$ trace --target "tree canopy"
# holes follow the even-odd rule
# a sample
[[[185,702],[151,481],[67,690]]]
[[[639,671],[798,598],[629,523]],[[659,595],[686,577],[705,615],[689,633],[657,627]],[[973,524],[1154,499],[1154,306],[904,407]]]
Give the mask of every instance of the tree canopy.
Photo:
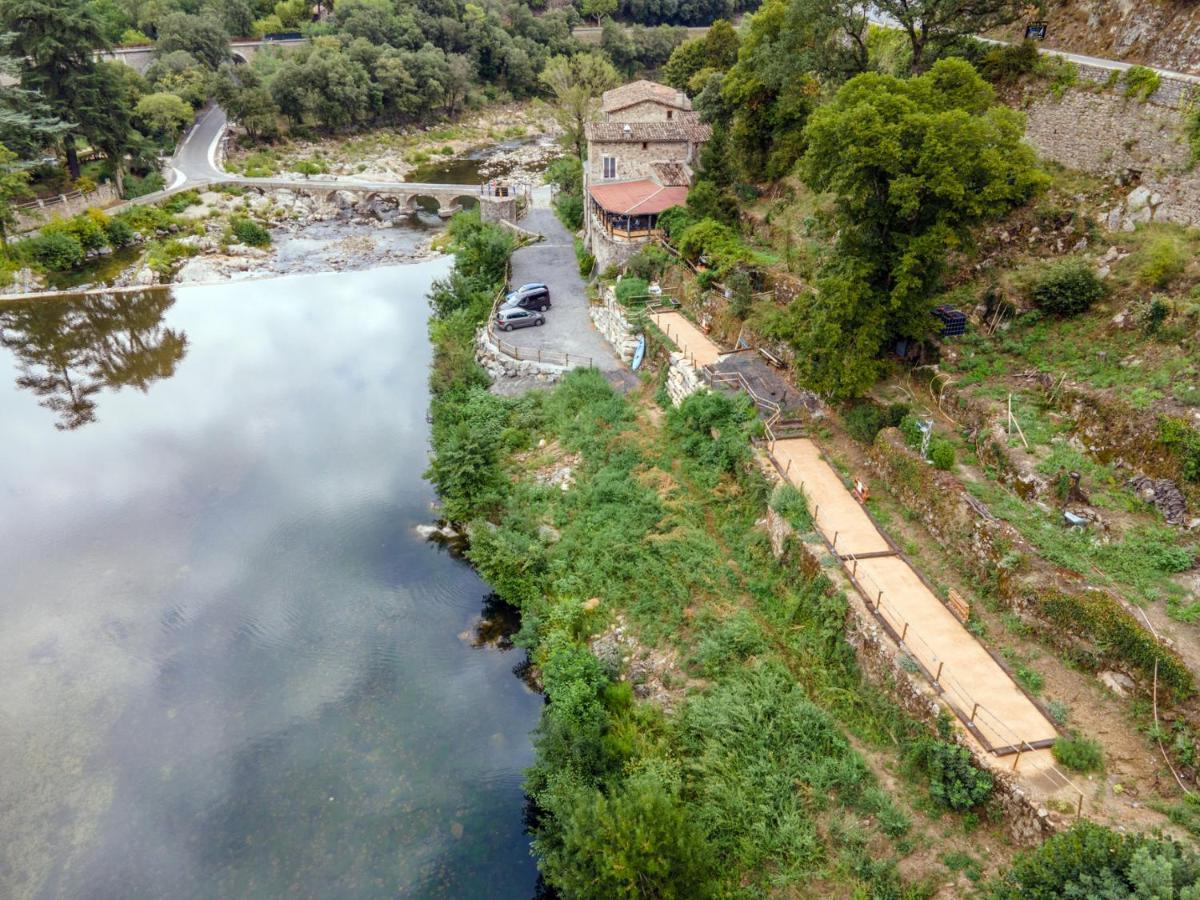
[[[818,291],[801,302],[810,327],[802,331],[797,354],[812,385],[837,396],[861,391],[877,377],[879,351],[895,338],[922,338],[929,332],[931,299],[937,293],[947,251],[965,241],[967,227],[1026,201],[1046,183],[1030,148],[1022,143],[1023,117],[1014,110],[993,105],[993,91],[964,60],[948,59],[937,62],[928,74],[904,80],[868,72],[847,82],[830,102],[813,112],[806,130],[807,151],[802,162],[802,176],[815,191],[832,193],[839,236],[835,250],[818,279]]]
[[[594,52],[572,56],[555,56],[548,61],[540,77],[553,94],[556,102],[552,109],[553,115],[564,131],[565,140],[575,151],[577,156],[583,158],[586,141],[584,131],[587,124],[595,120],[598,114],[601,94],[619,83],[619,76],[612,64],[601,54]]]

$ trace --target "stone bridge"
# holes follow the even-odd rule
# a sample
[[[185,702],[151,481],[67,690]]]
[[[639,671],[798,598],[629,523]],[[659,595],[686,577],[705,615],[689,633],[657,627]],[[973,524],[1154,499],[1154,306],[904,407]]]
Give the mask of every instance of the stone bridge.
[[[268,46],[293,47],[307,42],[307,38],[293,38],[289,39],[262,40],[254,39],[235,40],[230,42],[231,58],[235,64],[247,64],[261,47]],[[136,45],[138,46],[117,47],[110,51],[100,54],[100,58],[121,61],[141,73],[145,72],[155,58],[156,52],[154,45]]]
[[[144,196],[110,208],[109,212],[114,213],[133,205],[151,204],[184,190],[206,190],[229,184],[266,191],[285,190],[307,194],[340,206],[361,206],[383,201],[394,210],[399,206],[411,212],[420,210],[435,211],[441,218],[448,218],[461,209],[474,207],[483,201],[485,221],[515,221],[518,195],[528,198],[528,186],[516,185],[503,197],[489,196],[484,185],[405,182],[362,182],[358,181],[278,178],[252,178],[231,176],[218,179],[190,179],[176,187]]]
[[[403,182],[376,182],[372,183],[338,180],[326,181],[307,179],[246,178],[230,177],[210,184],[231,184],[264,190],[277,190],[282,189],[305,193],[335,204],[339,203],[339,195],[350,195],[338,205],[345,205],[351,197],[354,203],[367,203],[384,198],[397,198],[403,207],[413,212],[423,209],[437,212],[443,219],[462,209],[476,206],[485,192],[482,185]],[[197,182],[188,182],[187,187],[201,187]]]

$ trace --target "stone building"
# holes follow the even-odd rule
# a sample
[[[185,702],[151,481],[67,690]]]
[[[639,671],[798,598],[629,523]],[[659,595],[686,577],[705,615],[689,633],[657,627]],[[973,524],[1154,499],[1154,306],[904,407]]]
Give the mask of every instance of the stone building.
[[[586,243],[601,269],[624,262],[657,234],[657,217],[662,211],[685,202],[701,147],[711,134],[710,126],[700,122],[686,94],[664,85],[641,80],[607,91],[601,99],[601,120],[586,126],[587,158],[584,173]]]

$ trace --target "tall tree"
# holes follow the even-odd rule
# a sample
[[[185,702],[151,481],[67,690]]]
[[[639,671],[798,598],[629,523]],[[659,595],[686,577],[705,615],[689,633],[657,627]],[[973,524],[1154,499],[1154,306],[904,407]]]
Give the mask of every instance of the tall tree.
[[[612,64],[601,54],[593,52],[569,57],[556,55],[548,61],[539,78],[552,91],[556,101],[551,111],[555,119],[563,129],[566,140],[580,158],[584,157],[586,142],[584,133],[586,125],[597,119],[602,93],[619,83],[619,76]]]
[[[15,34],[0,35],[0,143],[17,156],[28,160],[53,143],[69,128],[69,124],[56,117],[40,94],[20,86],[21,70],[19,61],[5,51],[13,44]]]
[[[817,293],[800,299],[794,320],[802,323],[794,341],[809,385],[836,395],[854,394],[868,387],[878,373],[877,352],[895,338],[923,339],[930,331],[930,309],[939,290],[947,251],[969,239],[968,228],[1028,200],[1047,180],[1037,167],[1033,151],[1021,141],[1025,121],[1019,112],[993,104],[993,92],[968,63],[960,59],[938,60],[927,74],[905,80],[868,72],[845,83],[831,102],[814,111],[806,129],[807,147],[801,174],[813,190],[834,195],[838,238],[832,258],[819,275]]]
[[[907,34],[911,48],[911,64],[913,73],[923,72],[949,46],[964,37],[976,35],[1017,20],[1032,5],[1041,6],[1041,1],[1032,4],[1025,0],[875,0],[873,5],[878,12],[895,21]]]
[[[16,154],[0,143],[0,243],[7,244],[8,232],[15,222],[14,201],[28,195],[29,167],[21,162]]]
[[[65,120],[77,120],[81,96],[97,91],[95,51],[108,48],[102,24],[87,0],[0,0],[0,19],[7,31],[14,33],[13,49],[22,58],[21,85],[24,89],[37,92],[44,98],[54,114]],[[80,171],[75,143],[76,129],[63,132],[62,140],[71,176],[78,179]]]

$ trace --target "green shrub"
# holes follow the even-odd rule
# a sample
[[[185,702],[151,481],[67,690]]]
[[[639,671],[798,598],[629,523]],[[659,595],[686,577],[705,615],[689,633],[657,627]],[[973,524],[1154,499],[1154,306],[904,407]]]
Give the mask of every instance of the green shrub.
[[[973,764],[969,750],[952,740],[953,727],[948,717],[942,714],[937,722],[938,738],[926,737],[917,742],[913,751],[915,760],[928,776],[931,796],[939,805],[955,811],[969,810],[985,801],[992,791],[993,783],[991,775]]]
[[[955,449],[952,443],[943,437],[935,437],[930,441],[929,452],[929,457],[934,466],[941,470],[950,470],[955,464]]]
[[[1073,258],[1050,264],[1045,267],[1032,287],[1032,297],[1038,308],[1055,315],[1071,316],[1084,312],[1104,295],[1104,285],[1085,260]]]
[[[560,193],[555,196],[554,207],[559,219],[570,232],[577,232],[582,228],[584,219],[584,204],[582,198],[573,194]]]
[[[563,896],[609,898],[668,897],[706,897],[710,892],[713,858],[703,836],[673,787],[652,771],[633,775],[608,795],[594,788],[575,789],[573,798],[556,815],[561,827],[557,840],[546,845],[539,859],[545,877]]]
[[[1018,855],[1010,870],[988,890],[991,900],[1051,900],[1055,898],[1183,898],[1196,896],[1200,885],[1200,863],[1194,851],[1169,840],[1142,834],[1120,834],[1104,826],[1083,819],[1067,831],[1053,836],[1036,848]]]
[[[1032,73],[1037,69],[1040,55],[1034,41],[1026,40],[1019,44],[995,46],[987,51],[977,67],[981,75],[989,81],[1003,83],[1016,81],[1020,76]]]
[[[617,300],[624,305],[628,304],[630,300],[636,298],[645,299],[648,293],[649,285],[644,279],[626,276],[617,282],[615,290]]]
[[[1066,738],[1059,737],[1052,746],[1052,753],[1056,761],[1072,771],[1083,773],[1099,771],[1103,766],[1103,754],[1101,746],[1096,740],[1074,735]]]
[[[177,214],[181,213],[191,206],[200,204],[199,192],[194,189],[189,189],[173,195],[161,203],[161,208],[171,214]]]
[[[720,472],[733,472],[751,456],[747,427],[756,419],[754,407],[748,398],[741,394],[733,395],[707,391],[691,394],[677,407],[668,412],[667,432],[680,443],[685,453],[693,459]]]
[[[753,257],[749,249],[742,242],[734,230],[725,224],[711,219],[704,219],[687,228],[678,239],[678,248],[681,254],[692,262],[706,265],[720,279],[732,272],[735,267],[751,262]]]
[[[322,162],[311,160],[301,160],[292,167],[294,171],[302,175],[309,176],[323,173],[327,171],[327,167]]]
[[[1179,460],[1181,475],[1187,481],[1200,481],[1200,433],[1184,419],[1165,415],[1160,417],[1158,427],[1160,442],[1174,453]]]
[[[244,174],[248,177],[269,177],[276,174],[276,160],[274,154],[266,151],[251,153],[244,162]]]
[[[40,235],[23,242],[22,250],[39,265],[50,271],[67,271],[79,265],[84,260],[84,249],[76,237],[65,230],[48,230],[49,225]]]
[[[1161,80],[1159,74],[1153,70],[1139,65],[1134,65],[1125,71],[1121,79],[1125,86],[1124,91],[1125,97],[1145,101],[1158,90]]]
[[[578,270],[581,277],[588,278],[592,273],[596,264],[595,258],[589,253],[585,253],[578,258]]]
[[[234,217],[230,223],[230,230],[234,238],[240,243],[255,247],[261,247],[270,245],[271,241],[270,233],[260,224],[252,220],[240,217]]]
[[[685,207],[678,206],[669,208],[660,214],[657,221],[658,226],[663,229],[670,240],[677,243],[683,234],[695,221],[691,214]]]
[[[769,503],[771,508],[801,534],[811,531],[813,527],[811,515],[808,509],[806,498],[801,490],[789,483],[782,482],[774,488]]]
[[[640,251],[629,259],[625,265],[625,275],[640,278],[648,282],[657,280],[671,263],[672,259],[662,248],[654,244],[648,244]]]
[[[168,275],[173,271],[181,259],[191,256],[197,252],[196,248],[187,246],[176,240],[152,241],[147,248],[145,260],[147,266],[153,271],[161,275]]]
[[[106,242],[115,249],[124,247],[132,243],[136,236],[129,224],[122,218],[112,218],[105,225]]]
[[[108,220],[107,216],[99,210],[90,210],[62,222],[53,222],[43,228],[43,234],[48,230],[61,230],[71,235],[80,243],[85,255],[99,250],[107,246],[107,240],[104,227]]]
[[[904,416],[901,420],[898,426],[903,436],[905,443],[911,448],[917,448],[921,446],[924,436],[920,421],[916,416],[910,413]]]
[[[854,405],[845,416],[845,427],[850,435],[862,443],[869,445],[873,443],[877,434],[884,427],[898,427],[909,413],[908,404],[896,403],[885,408],[871,402],[867,401]]]
[[[1172,234],[1163,234],[1157,236],[1147,243],[1138,255],[1139,259],[1138,278],[1145,285],[1155,288],[1164,288],[1185,271],[1189,256],[1187,249],[1179,238]]]
[[[124,180],[124,195],[126,199],[134,199],[165,189],[165,183],[161,174],[155,171],[148,173],[145,177],[127,176]]]

